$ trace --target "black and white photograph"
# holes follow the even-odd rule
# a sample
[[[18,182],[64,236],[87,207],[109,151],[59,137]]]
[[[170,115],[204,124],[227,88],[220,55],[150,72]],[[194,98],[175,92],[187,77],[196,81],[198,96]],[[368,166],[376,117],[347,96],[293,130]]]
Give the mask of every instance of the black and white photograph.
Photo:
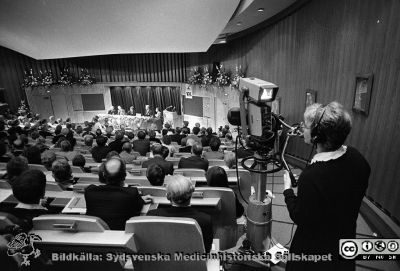
[[[400,95],[400,0],[82,0],[0,0],[0,269],[5,271],[38,270],[139,271],[207,271],[400,271],[400,141],[399,137]]]

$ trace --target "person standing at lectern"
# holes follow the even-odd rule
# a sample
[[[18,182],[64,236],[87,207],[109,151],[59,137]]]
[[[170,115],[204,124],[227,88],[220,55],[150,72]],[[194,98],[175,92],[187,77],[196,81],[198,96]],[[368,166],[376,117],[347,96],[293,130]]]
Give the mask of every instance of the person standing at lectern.
[[[137,115],[136,114],[136,112],[133,106],[132,105],[129,109],[128,113],[126,114],[133,116]]]
[[[144,116],[151,116],[152,118],[153,114],[152,110],[151,110],[149,105],[145,105],[145,112]]]
[[[125,115],[125,110],[120,106],[118,106],[118,115]]]
[[[339,239],[352,239],[356,237],[356,223],[362,200],[365,194],[371,169],[368,163],[359,151],[352,147],[343,145],[351,129],[351,118],[348,112],[344,110],[343,105],[332,101],[329,105],[313,104],[307,107],[304,114],[304,122],[302,126],[304,133],[304,141],[308,144],[313,144],[317,152],[312,159],[310,164],[303,170],[298,180],[298,191],[296,196],[291,186],[291,181],[287,170],[284,175],[284,191],[285,201],[291,218],[297,227],[290,249],[291,253],[298,255],[331,255],[331,261],[308,262],[304,261],[287,261],[286,270],[351,270],[355,271],[355,261],[349,260],[342,260],[338,259],[339,245]]]

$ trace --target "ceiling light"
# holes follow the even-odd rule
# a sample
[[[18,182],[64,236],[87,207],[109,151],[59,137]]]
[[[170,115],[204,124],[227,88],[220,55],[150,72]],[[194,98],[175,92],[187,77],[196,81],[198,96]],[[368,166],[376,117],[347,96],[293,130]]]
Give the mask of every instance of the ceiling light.
[[[242,24],[242,22],[237,22],[237,26],[241,26]]]
[[[225,44],[226,43],[226,39],[225,38],[221,40],[217,43],[221,44]]]
[[[263,12],[264,10],[264,8],[258,8],[257,12],[258,11],[259,12]]]

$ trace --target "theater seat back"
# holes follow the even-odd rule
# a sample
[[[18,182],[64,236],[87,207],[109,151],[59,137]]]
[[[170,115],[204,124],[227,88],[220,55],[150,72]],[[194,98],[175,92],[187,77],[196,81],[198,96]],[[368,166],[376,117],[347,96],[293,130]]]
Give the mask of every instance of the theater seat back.
[[[117,261],[113,261],[107,258],[107,254],[130,253],[137,251],[134,239],[134,234],[121,231],[111,231],[104,221],[99,218],[90,216],[64,215],[43,215],[33,219],[33,228],[30,233],[36,234],[40,237],[41,241],[37,240],[34,243],[35,248],[39,249],[44,258],[48,260],[49,270],[94,270],[98,271],[113,270],[123,270],[124,263]],[[74,255],[84,255],[78,262],[68,258],[62,258],[63,256]],[[101,258],[91,258],[91,255],[101,255]]]
[[[220,239],[220,249],[223,250],[233,247],[236,244],[237,236],[236,207],[235,209],[236,204],[235,195],[232,189],[228,188],[212,187],[197,187],[194,192],[199,192],[203,194],[203,198],[220,198],[220,208],[207,208],[201,211],[205,212],[211,215],[213,224],[214,232],[214,238]]]
[[[125,232],[135,234],[135,241],[139,249],[138,253],[147,253],[154,254],[159,253],[172,255],[170,261],[147,261],[133,262],[134,270],[154,270],[172,271],[179,270],[202,271],[207,270],[206,260],[190,261],[179,260],[174,257],[178,251],[186,254],[201,253],[205,253],[201,229],[195,220],[190,218],[178,218],[164,217],[146,216],[144,217],[134,217],[127,221],[126,225]]]

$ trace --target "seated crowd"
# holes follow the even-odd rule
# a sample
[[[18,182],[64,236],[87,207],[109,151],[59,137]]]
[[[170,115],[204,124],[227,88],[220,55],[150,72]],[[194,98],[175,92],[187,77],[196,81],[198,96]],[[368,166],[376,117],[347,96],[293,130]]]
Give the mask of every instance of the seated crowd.
[[[0,115],[0,162],[7,163],[3,178],[11,185],[13,194],[19,203],[11,209],[0,206],[0,210],[13,214],[24,223],[20,223],[26,231],[32,227],[32,219],[38,215],[50,213],[45,197],[46,182],[56,182],[62,190],[71,190],[76,181],[71,169],[91,173],[90,166],[98,168],[98,185],[91,184],[84,190],[87,210],[86,214],[96,216],[104,220],[112,230],[124,230],[126,221],[131,217],[140,215],[143,205],[152,201],[152,197],[148,195],[140,195],[137,188],[126,186],[125,181],[127,174],[127,164],[136,164],[146,169],[146,177],[152,186],[163,186],[166,179],[167,198],[171,201],[171,207],[149,211],[147,215],[178,217],[187,217],[195,219],[201,228],[206,250],[210,250],[213,237],[211,217],[191,207],[190,202],[194,187],[189,179],[181,175],[174,175],[174,163],[168,160],[177,153],[185,154],[179,159],[178,168],[201,169],[205,171],[208,186],[217,187],[228,187],[228,179],[224,167],[209,167],[209,159],[225,160],[227,168],[235,168],[235,153],[220,151],[221,139],[232,147],[232,137],[229,131],[229,126],[221,127],[217,135],[211,128],[201,128],[198,123],[192,129],[192,133],[186,121],[183,127],[172,129],[168,123],[162,131],[125,131],[124,127],[114,132],[113,126],[103,127],[95,116],[92,122],[86,122],[82,125],[76,125],[67,120],[56,120],[52,117],[41,121],[37,116],[29,120],[25,117],[9,121]],[[236,215],[240,218],[244,213],[244,208],[236,198]],[[32,169],[32,165],[41,165],[42,170]],[[205,151],[206,146],[209,150]]]

